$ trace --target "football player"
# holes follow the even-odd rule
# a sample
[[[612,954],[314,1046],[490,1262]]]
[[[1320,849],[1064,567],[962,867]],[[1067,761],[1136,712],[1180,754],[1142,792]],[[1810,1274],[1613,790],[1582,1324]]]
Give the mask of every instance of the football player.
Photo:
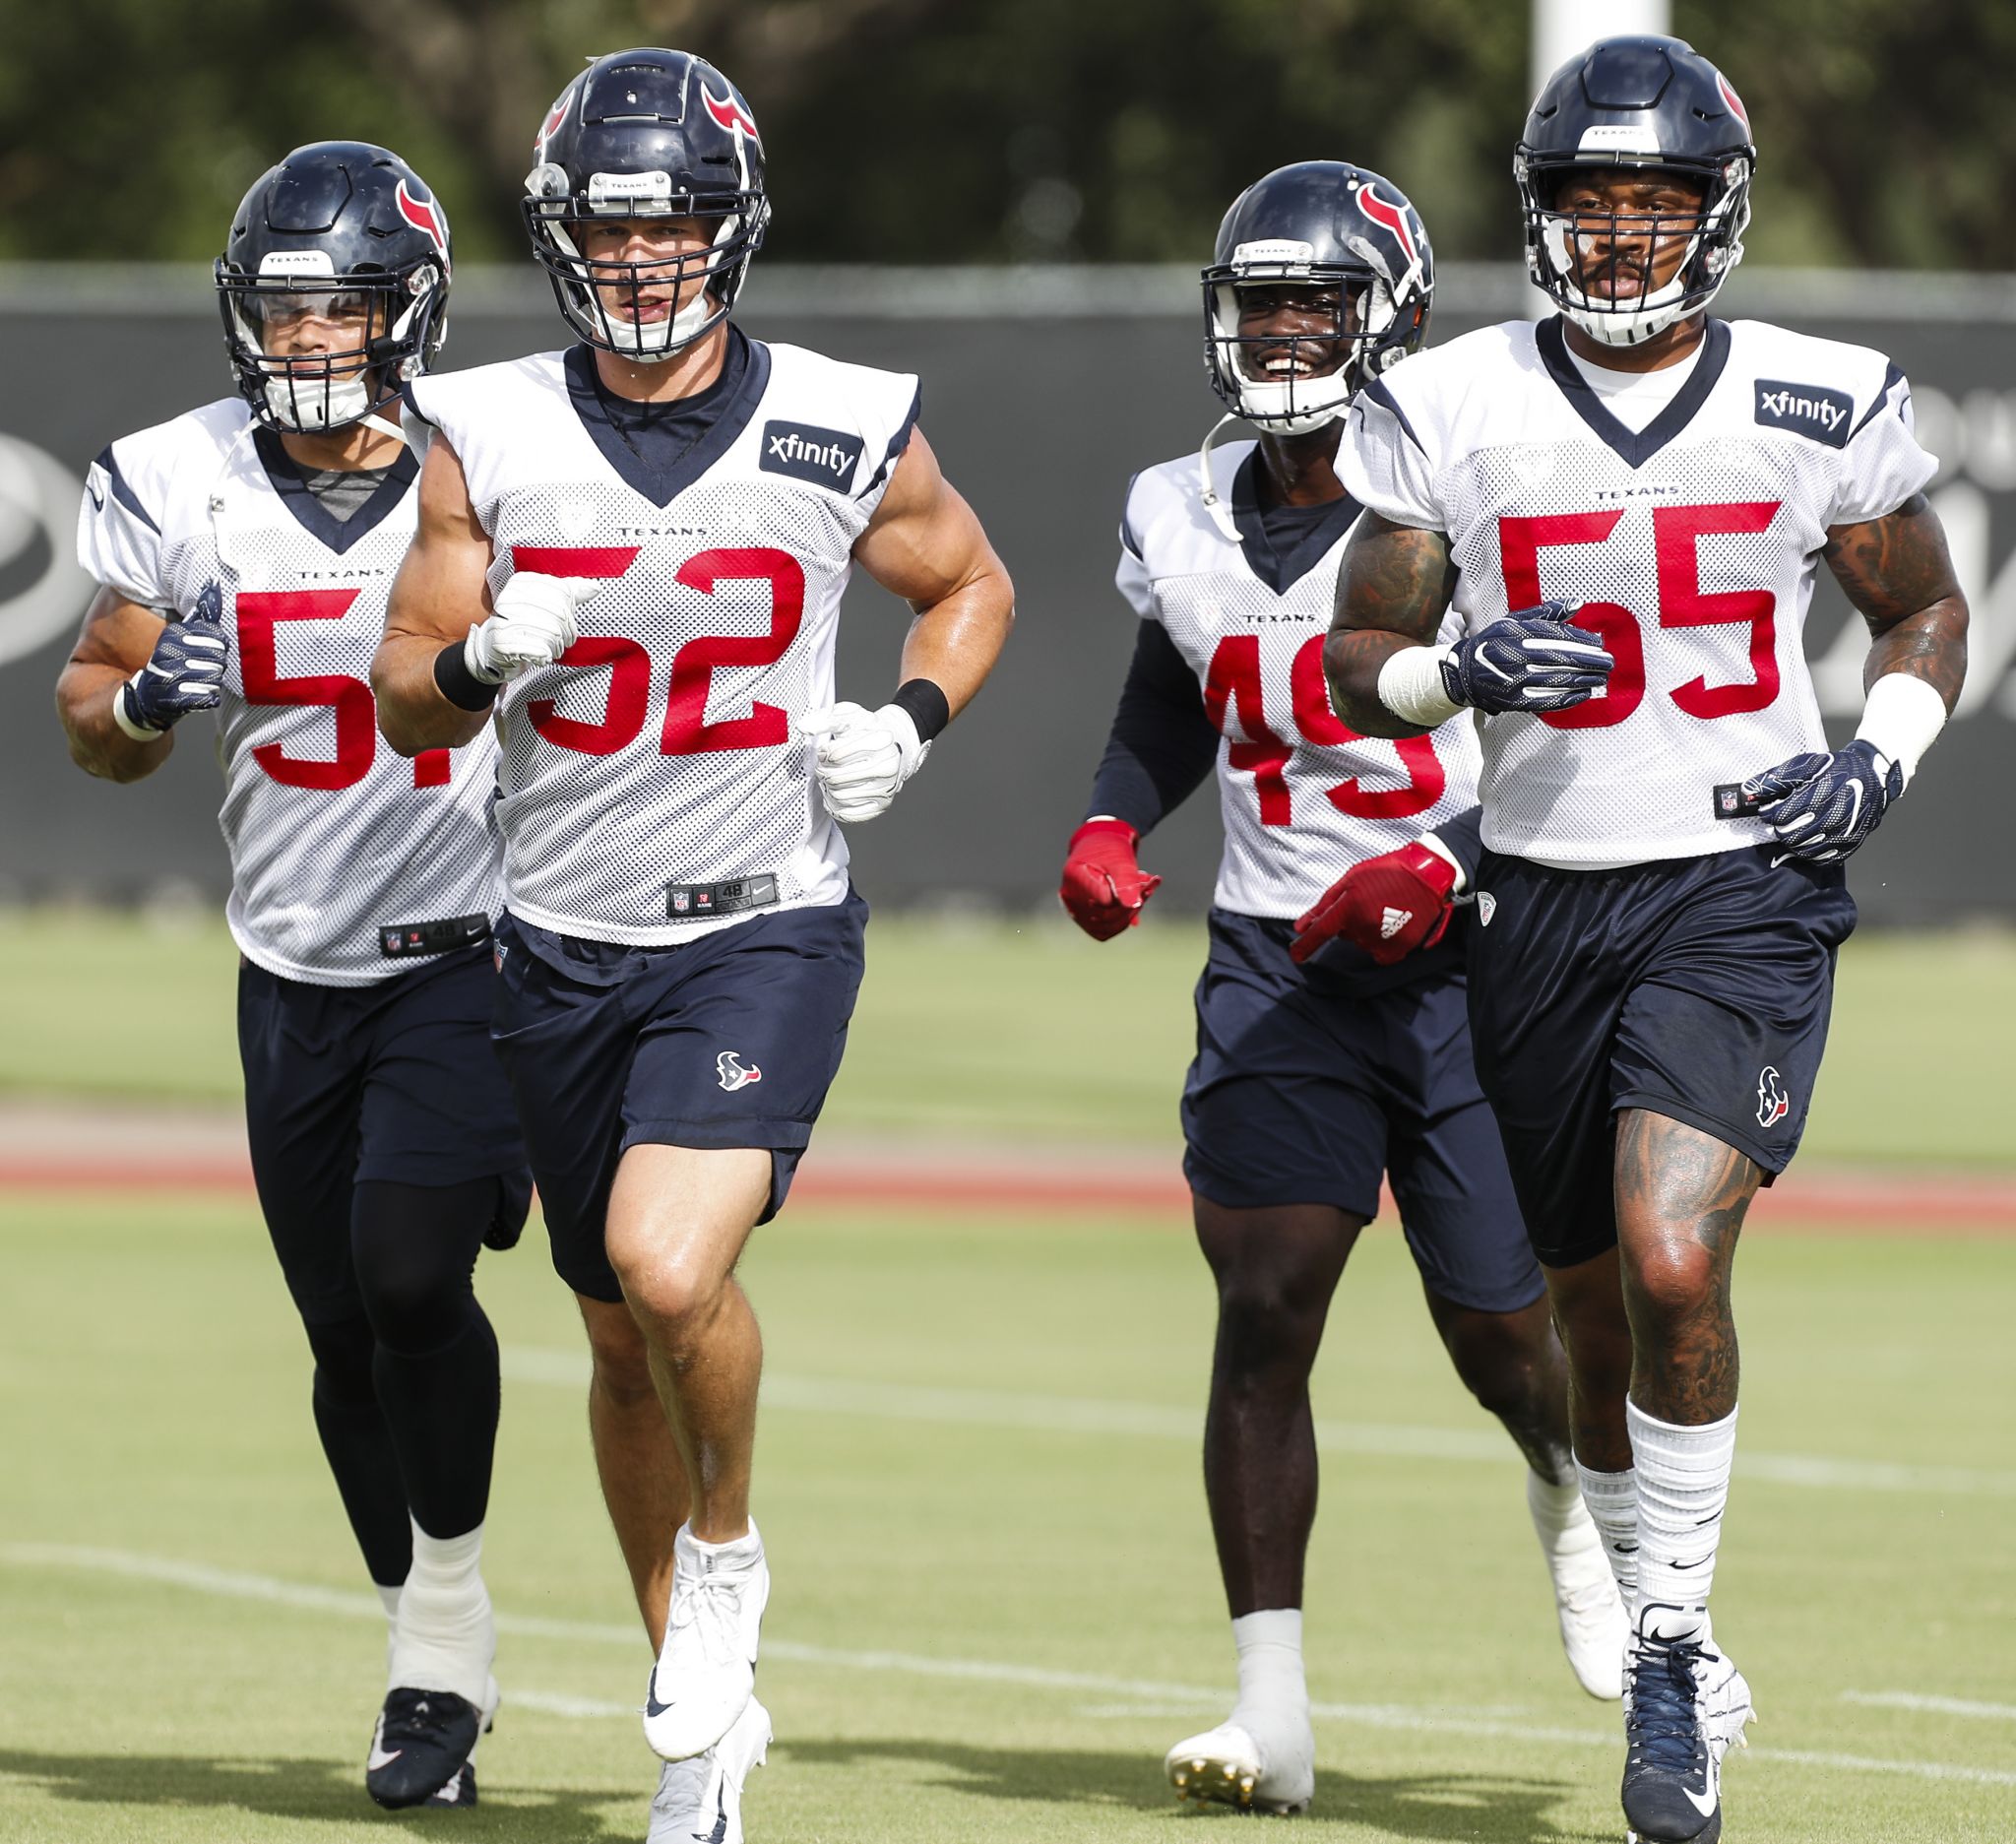
[[[600,57],[565,88],[541,124],[522,209],[575,346],[408,387],[408,427],[426,431],[419,537],[400,576],[373,674],[385,735],[404,753],[453,745],[498,723],[506,903],[495,1024],[546,1214],[556,1268],[579,1297],[593,1355],[591,1428],[604,1494],[657,1659],[647,1685],[645,1737],[664,1761],[651,1836],[740,1838],[740,1786],[771,1734],[752,1677],[769,1577],[748,1498],[761,1340],[733,1269],[750,1232],[780,1209],[838,1066],[861,970],[865,905],[850,887],[841,827],[883,811],[991,668],[1013,617],[1008,577],[917,428],[917,380],[746,338],[729,316],[770,219],[761,137],[746,98],[719,69],[681,50],[640,49]],[[833,700],[840,597],[855,562],[914,608],[894,694],[875,710]]]
[[[529,1206],[530,1177],[487,1024],[495,979],[487,940],[499,900],[492,826],[495,743],[481,735],[409,761],[380,746],[366,675],[391,584],[415,526],[417,466],[391,419],[399,387],[432,362],[443,337],[451,253],[444,210],[410,167],[383,147],[335,141],[297,149],[254,183],[235,215],[215,280],[238,394],[111,443],[89,471],[79,555],[100,586],[57,692],[74,758],[92,774],[129,783],[160,768],[185,718],[215,709],[232,884],[226,919],[241,951],[238,1015],[251,1157],[263,1213],[314,1358],[313,1416],[343,1501],[391,1622],[389,1688],[367,1760],[367,1789],[384,1806],[474,1804],[472,1750],[495,1704],[493,1621],[479,1566],[499,1400],[497,1343],[471,1287],[478,1247],[515,1241]]]
[[[1134,477],[1121,522],[1117,585],[1140,618],[1133,658],[1085,823],[1071,841],[1061,894],[1070,915],[1098,940],[1133,925],[1159,880],[1139,868],[1138,840],[1216,769],[1225,838],[1182,1112],[1196,1231],[1219,1287],[1219,1322],[1205,1433],[1205,1484],[1238,1657],[1239,1696],[1227,1723],[1173,1747],[1165,1763],[1179,1796],[1294,1812],[1313,1796],[1314,1752],[1302,1658],[1303,1571],[1318,1480],[1308,1382],[1334,1289],[1389,1175],[1433,1321],[1464,1382],[1503,1423],[1528,1462],[1527,1499],[1553,1580],[1560,1632],[1579,1682],[1596,1696],[1619,1695],[1624,1615],[1570,1463],[1565,1368],[1492,1119],[1471,1068],[1461,926],[1450,916],[1475,867],[1477,741],[1464,721],[1396,744],[1353,734],[1331,712],[1320,670],[1338,553],[1359,513],[1332,467],[1351,396],[1423,343],[1435,280],[1421,218],[1391,181],[1343,161],[1310,161],[1276,170],[1243,193],[1225,218],[1203,285],[1208,372],[1228,411],[1197,456],[1164,462]],[[1220,441],[1241,419],[1259,440]]]
[[[1433,733],[1466,709],[1480,717],[1484,821],[1470,996],[1477,1053],[1570,1357],[1580,1478],[1636,1618],[1626,1670],[1624,1814],[1639,1839],[1708,1844],[1721,1831],[1720,1765],[1752,1714],[1748,1689],[1711,1626],[1708,1604],[1734,1445],[1738,1366],[1729,1277],[1747,1203],[1793,1157],[1805,1121],[1826,1031],[1836,952],[1856,921],[1842,866],[1904,792],[1962,685],[1967,611],[1923,489],[1935,467],[1915,439],[1906,379],[1881,353],[1707,312],[1740,253],[1756,153],[1738,93],[1708,59],[1670,36],[1604,39],[1554,74],[1536,100],[1514,157],[1532,277],[1558,311],[1456,340],[1366,387],[1354,409],[1342,475],[1367,513],[1343,557],[1328,672],[1340,715],[1358,731],[1400,739]],[[1850,744],[1827,748],[1800,645],[1816,569],[1826,566],[1870,626],[1866,711]]]

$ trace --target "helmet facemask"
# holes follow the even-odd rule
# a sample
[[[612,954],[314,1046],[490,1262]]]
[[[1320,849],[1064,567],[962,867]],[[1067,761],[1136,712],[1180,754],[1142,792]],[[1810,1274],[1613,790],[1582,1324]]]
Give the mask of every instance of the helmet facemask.
[[[426,353],[439,345],[443,272],[428,262],[402,274],[369,270],[337,274],[319,251],[293,251],[268,257],[260,276],[246,276],[219,263],[216,277],[230,354],[240,389],[261,424],[288,433],[323,433],[360,423],[396,396],[402,383],[423,370]],[[320,351],[288,353],[269,350],[270,330],[305,312],[343,321],[357,329],[349,343]]]
[[[755,191],[716,195],[672,194],[665,174],[593,175],[585,197],[571,193],[561,168],[545,163],[529,175],[523,208],[537,259],[552,281],[563,314],[582,340],[637,364],[667,362],[716,328],[729,313],[768,221],[769,201]],[[711,241],[703,248],[642,261],[591,259],[583,252],[581,231],[598,219],[620,221],[694,219],[714,225]],[[668,297],[676,304],[673,311],[649,317]]]
[[[1750,162],[1739,155],[1709,164],[1648,159],[1595,166],[1595,170],[1678,174],[1703,193],[1700,207],[1675,214],[1556,209],[1554,201],[1575,177],[1595,164],[1586,158],[1540,161],[1516,156],[1515,170],[1525,214],[1528,266],[1533,280],[1571,322],[1602,344],[1626,348],[1642,344],[1708,305],[1742,255],[1741,235],[1749,220]]]
[[[1338,420],[1368,370],[1366,357],[1380,347],[1395,318],[1393,290],[1373,266],[1236,260],[1205,271],[1206,357],[1215,391],[1233,414],[1270,433],[1289,435],[1312,432]],[[1243,290],[1262,288],[1337,289],[1338,300],[1328,330],[1311,333],[1241,333],[1239,296]]]

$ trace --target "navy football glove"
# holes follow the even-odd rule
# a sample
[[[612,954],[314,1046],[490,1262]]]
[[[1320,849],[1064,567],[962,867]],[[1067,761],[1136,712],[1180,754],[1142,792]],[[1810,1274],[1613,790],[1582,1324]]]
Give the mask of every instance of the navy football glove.
[[[1858,738],[1835,753],[1804,752],[1743,783],[1744,793],[1786,851],[1773,863],[1795,858],[1816,861],[1840,860],[1852,855],[1875,830],[1889,804],[1901,795],[1906,782],[1902,765],[1881,754],[1872,743]]]
[[[1598,637],[1568,622],[1569,609],[1562,603],[1550,602],[1530,609],[1517,611],[1455,644],[1440,664],[1445,692],[1452,702],[1489,714],[1549,712],[1577,706],[1603,689],[1616,662]]]
[[[221,622],[221,595],[213,584],[206,589],[195,611],[184,622],[168,624],[158,641],[148,664],[129,679],[120,694],[128,724],[145,731],[163,732],[190,713],[215,708],[220,702],[229,643]]]

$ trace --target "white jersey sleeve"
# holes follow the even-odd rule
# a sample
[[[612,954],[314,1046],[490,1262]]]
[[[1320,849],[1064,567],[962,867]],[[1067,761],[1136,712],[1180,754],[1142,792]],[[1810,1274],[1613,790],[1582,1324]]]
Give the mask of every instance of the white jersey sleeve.
[[[1900,368],[1891,364],[1873,401],[1860,410],[1859,419],[1847,440],[1837,499],[1829,526],[1854,524],[1886,517],[1925,487],[1937,472],[1937,462],[1917,441],[1909,383]]]
[[[1134,497],[1142,477],[1137,474],[1130,481],[1118,534],[1120,550],[1115,572],[1115,583],[1121,595],[1140,619],[1159,620],[1152,579],[1141,553],[1141,541],[1133,529]]]
[[[1405,370],[1405,360],[1394,371],[1365,385],[1354,399],[1338,457],[1338,474],[1349,495],[1362,507],[1395,524],[1429,530],[1446,530],[1445,514],[1435,495],[1435,467],[1389,381]]]
[[[161,463],[172,453],[172,445],[141,436],[107,445],[88,469],[77,533],[77,557],[83,570],[129,602],[165,612],[171,600],[161,582],[161,516],[168,500]]]

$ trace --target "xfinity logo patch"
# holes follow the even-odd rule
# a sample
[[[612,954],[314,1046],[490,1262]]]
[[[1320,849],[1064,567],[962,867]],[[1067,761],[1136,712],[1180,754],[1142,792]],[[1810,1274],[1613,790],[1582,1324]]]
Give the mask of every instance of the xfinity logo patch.
[[[759,469],[843,491],[850,479],[863,448],[860,438],[828,428],[772,420],[764,425]]]
[[[1762,425],[1787,429],[1837,449],[1845,448],[1853,416],[1853,399],[1846,393],[1818,386],[1763,379],[1756,380],[1755,421]]]

